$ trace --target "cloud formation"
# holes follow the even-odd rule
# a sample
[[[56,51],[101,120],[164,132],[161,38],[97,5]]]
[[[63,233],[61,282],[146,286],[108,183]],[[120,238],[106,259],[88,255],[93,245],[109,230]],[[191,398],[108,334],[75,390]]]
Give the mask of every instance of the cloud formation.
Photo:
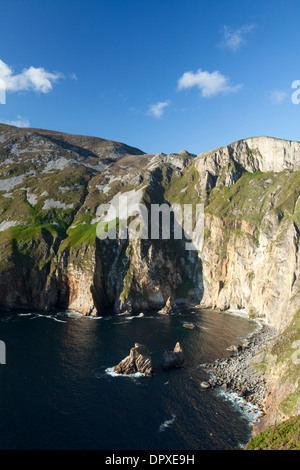
[[[149,115],[156,118],[160,118],[163,116],[164,110],[166,107],[170,105],[170,101],[166,101],[162,102],[159,102],[155,104],[149,106],[149,109],[147,113]]]
[[[280,104],[285,100],[287,96],[287,92],[286,92],[282,90],[275,89],[268,92],[268,97],[270,101],[274,104]]]
[[[218,71],[210,72],[199,69],[196,73],[190,72],[185,72],[182,76],[178,81],[178,90],[181,90],[194,87],[195,85],[201,92],[202,96],[206,98],[214,96],[221,93],[230,93],[239,91],[243,85],[237,85],[233,86],[229,85],[229,79]]]
[[[252,30],[256,27],[253,23],[249,25],[245,25],[239,28],[235,29],[231,29],[227,26],[225,25],[223,29],[223,40],[221,44],[221,47],[226,48],[234,52],[235,52],[241,48],[241,46],[245,44],[246,42],[245,36]]]
[[[30,123],[28,119],[21,117],[23,116],[18,115],[16,120],[1,120],[2,123],[18,127],[30,127]]]
[[[12,92],[33,90],[34,91],[43,93],[47,93],[52,90],[53,85],[59,78],[63,78],[63,74],[56,72],[49,72],[41,67],[37,68],[32,66],[15,75],[12,68],[0,59],[0,82],[2,86],[5,86],[5,90]]]

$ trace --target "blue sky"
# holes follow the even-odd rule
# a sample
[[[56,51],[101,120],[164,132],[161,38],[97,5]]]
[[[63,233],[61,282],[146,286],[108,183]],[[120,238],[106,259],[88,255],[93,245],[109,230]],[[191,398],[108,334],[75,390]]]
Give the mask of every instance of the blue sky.
[[[19,125],[57,130],[71,133],[91,135],[124,142],[150,153],[175,152],[185,149],[195,154],[251,136],[266,135],[293,140],[300,140],[300,106],[292,103],[292,83],[300,78],[300,32],[299,25],[300,1],[245,0],[241,1],[147,0],[0,0],[1,25],[0,32],[0,84],[6,88],[5,104],[0,104],[0,121]]]

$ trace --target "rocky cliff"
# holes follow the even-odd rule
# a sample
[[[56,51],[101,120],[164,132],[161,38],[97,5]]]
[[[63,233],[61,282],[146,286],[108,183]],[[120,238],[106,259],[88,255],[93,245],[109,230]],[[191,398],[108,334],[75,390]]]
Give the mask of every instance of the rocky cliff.
[[[127,145],[93,137],[78,136],[36,129],[22,129],[0,124],[0,309],[61,307],[74,309],[86,315],[103,315],[106,311],[131,312],[164,307],[168,298],[178,304],[184,302],[221,309],[241,310],[276,327],[281,335],[289,328],[299,307],[300,285],[299,237],[300,231],[300,143],[265,137],[248,138],[197,156],[184,151],[174,154],[150,155]],[[204,204],[204,238],[203,249],[186,251],[186,240],[174,237],[171,229],[171,239],[115,238],[102,239],[96,234],[100,219],[99,207],[105,203],[115,207],[121,195],[131,203],[149,208],[154,204],[179,205]],[[134,222],[135,216],[116,213],[106,219],[106,229],[121,228],[125,218]]]
[[[0,125],[0,225],[1,247],[0,270],[0,308],[28,307],[47,308],[55,306],[70,307],[84,314],[101,314],[107,309],[137,311],[141,309],[162,308],[169,296],[173,301],[186,301],[222,309],[244,309],[253,316],[263,318],[281,330],[289,324],[297,308],[299,290],[300,158],[300,143],[265,137],[246,139],[198,156],[187,153],[149,155],[127,145],[87,136],[76,136],[45,130],[22,129]],[[149,209],[154,204],[204,204],[204,246],[200,251],[186,251],[185,241],[172,237],[168,240],[117,238],[100,240],[97,236],[98,210],[101,204],[115,205],[121,195],[131,204],[142,204]],[[109,220],[119,228],[120,213]]]

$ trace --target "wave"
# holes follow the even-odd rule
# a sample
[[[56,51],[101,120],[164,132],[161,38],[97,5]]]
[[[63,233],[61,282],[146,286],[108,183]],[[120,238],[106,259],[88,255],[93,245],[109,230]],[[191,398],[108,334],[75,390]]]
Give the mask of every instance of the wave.
[[[80,313],[72,310],[67,311],[65,312],[68,317],[78,317],[82,318],[84,316]]]
[[[36,314],[36,317],[34,318],[44,318],[51,319],[58,322],[66,323],[66,321],[58,319],[55,315],[48,315],[40,314]]]
[[[158,432],[162,432],[169,427],[174,423],[176,419],[176,415],[172,415],[172,418],[163,422],[160,426]]]
[[[137,372],[134,374],[119,374],[114,371],[114,367],[108,367],[110,368],[106,368],[105,371],[106,374],[112,377],[120,377],[135,378],[144,377],[147,375],[139,372]]]
[[[254,405],[251,403],[240,397],[237,393],[233,392],[227,392],[223,390],[219,390],[219,395],[230,401],[242,414],[244,418],[246,418],[251,424],[257,422],[262,413],[258,406]]]

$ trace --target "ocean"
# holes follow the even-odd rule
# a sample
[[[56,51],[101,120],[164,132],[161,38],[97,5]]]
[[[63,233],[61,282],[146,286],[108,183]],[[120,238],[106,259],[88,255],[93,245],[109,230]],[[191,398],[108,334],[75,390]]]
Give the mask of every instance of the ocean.
[[[222,389],[202,389],[200,383],[208,378],[207,372],[201,364],[231,355],[225,348],[246,337],[258,327],[255,323],[239,316],[207,310],[189,308],[169,316],[160,315],[155,312],[141,313],[135,316],[113,315],[96,318],[84,317],[74,311],[26,311],[2,312],[0,316],[0,339],[6,343],[6,364],[0,365],[0,449],[59,449],[140,450],[228,450],[243,448],[251,436],[252,423],[257,417],[257,410],[253,408],[245,410],[236,396],[226,394]],[[125,357],[136,342],[147,345],[151,353],[154,369],[154,376],[116,376],[112,368]],[[186,365],[181,369],[163,370],[161,364],[164,351],[173,349],[178,340],[181,344],[185,357]],[[193,323],[194,329],[184,328],[183,323]]]

